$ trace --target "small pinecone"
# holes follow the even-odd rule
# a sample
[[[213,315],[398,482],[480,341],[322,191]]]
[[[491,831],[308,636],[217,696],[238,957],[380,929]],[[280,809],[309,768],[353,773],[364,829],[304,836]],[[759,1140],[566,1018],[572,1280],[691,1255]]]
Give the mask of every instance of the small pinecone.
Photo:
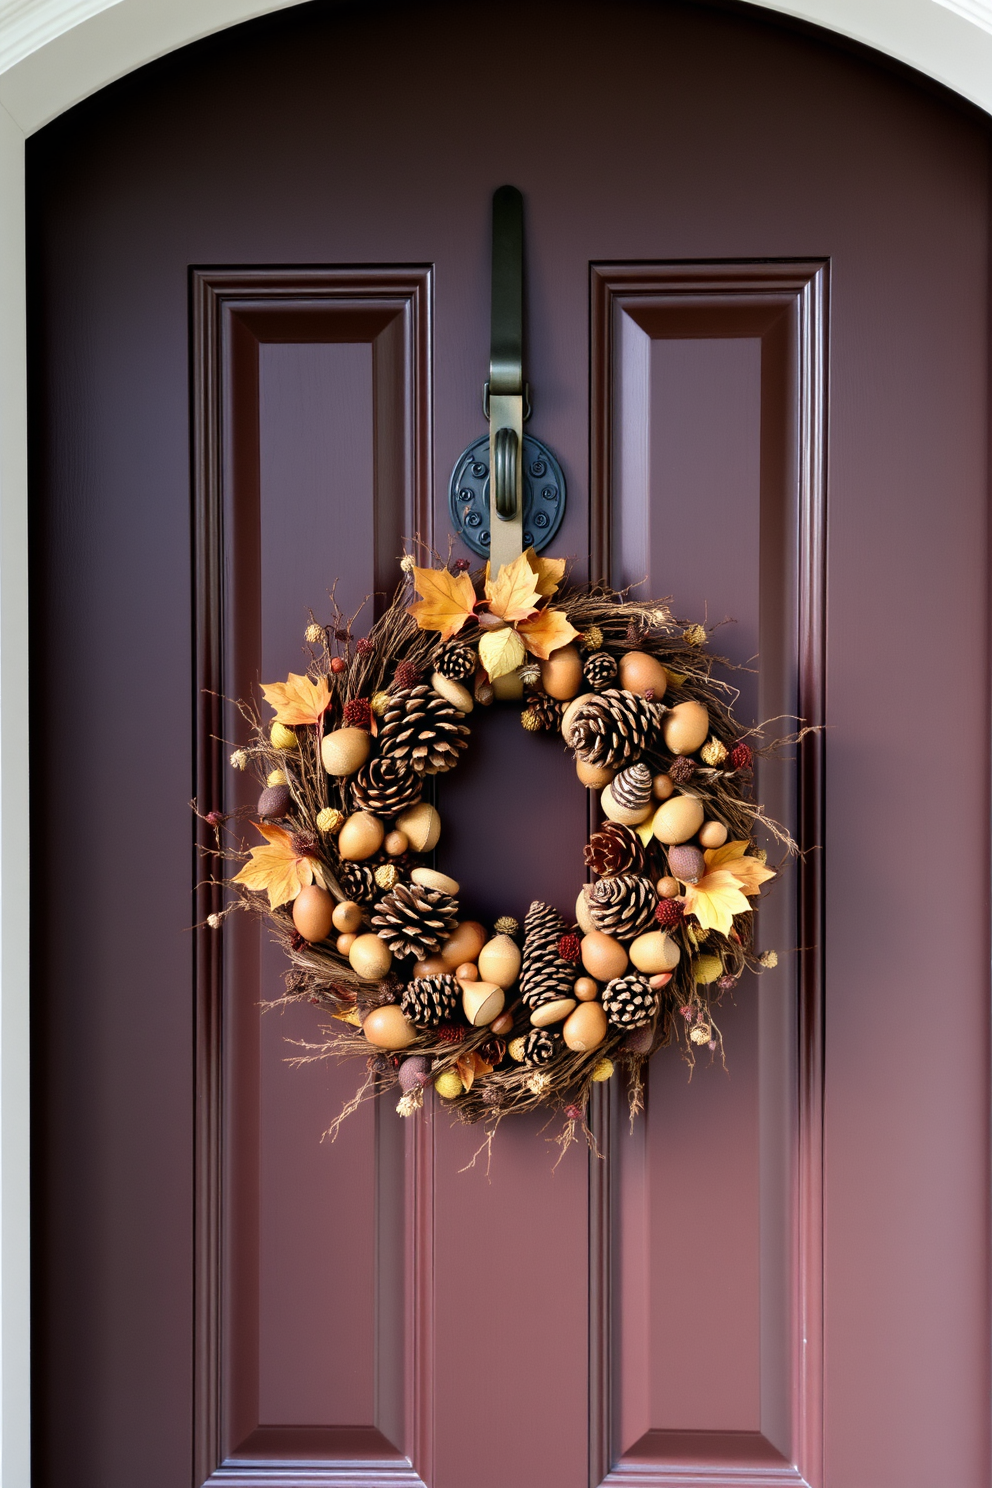
[[[616,659],[609,652],[598,650],[589,655],[585,662],[583,669],[583,675],[586,682],[593,690],[598,691],[610,686],[617,676],[618,666]]]
[[[500,1063],[506,1054],[506,1045],[503,1039],[492,1037],[477,1048],[476,1052],[495,1069]]]
[[[672,762],[668,770],[669,776],[676,785],[685,785],[689,783],[695,774],[696,766],[694,760],[687,756],[677,756]]]
[[[459,1004],[461,988],[453,975],[439,975],[411,980],[404,989],[400,1005],[403,1012],[414,1024],[422,1027],[433,1028],[455,1016]]]
[[[620,771],[611,783],[610,789],[613,799],[617,806],[632,811],[642,811],[652,799],[652,774],[646,765],[639,763]]]
[[[743,742],[738,744],[730,751],[729,762],[731,769],[736,770],[750,769],[753,765],[753,753],[749,745]]]
[[[476,665],[476,653],[472,647],[462,642],[452,640],[445,644],[435,658],[435,670],[451,680],[461,682],[474,673]]]
[[[419,773],[434,774],[447,771],[457,765],[459,753],[467,745],[469,730],[462,720],[466,717],[425,683],[409,688],[399,688],[391,694],[389,706],[380,723],[378,741],[380,754],[406,764]]]
[[[421,961],[437,949],[457,923],[458,911],[457,901],[441,891],[418,885],[401,883],[379,901],[371,923],[373,927],[396,957],[410,956]]]
[[[629,872],[639,874],[645,866],[645,852],[640,839],[629,827],[610,821],[606,821],[591,837],[584,851],[584,863],[601,877],[611,877]]]
[[[574,968],[559,954],[558,942],[568,929],[561,915],[553,908],[539,901],[533,901],[525,917],[522,968],[519,985],[523,1002],[531,1010],[552,999],[571,995],[574,978]]]
[[[374,899],[378,892],[373,869],[366,864],[342,860],[337,870],[337,877],[340,888],[349,900],[362,904],[370,904]]]
[[[610,980],[602,995],[602,1004],[608,1020],[614,1026],[627,1029],[638,1028],[650,1022],[657,1010],[659,999],[657,993],[650,988],[646,979],[636,975],[630,975]]]
[[[611,688],[593,696],[584,704],[570,724],[569,741],[578,759],[588,764],[613,769],[620,769],[636,760],[659,725],[664,709],[662,705],[650,702],[633,693]]]
[[[651,926],[659,900],[652,884],[647,878],[631,875],[622,875],[599,880],[588,897],[589,912],[596,929],[622,942],[632,940]]]
[[[654,911],[654,919],[662,930],[674,930],[684,919],[685,911],[683,902],[678,899],[660,899]]]
[[[536,694],[528,700],[527,708],[521,716],[521,720],[525,727],[533,731],[558,731],[563,710],[563,704],[543,694]],[[525,721],[529,716],[534,721],[530,723]]]
[[[422,779],[408,764],[390,757],[377,756],[366,763],[354,779],[351,792],[356,806],[380,817],[392,817],[421,798]]]
[[[523,1049],[523,1059],[526,1064],[543,1065],[553,1060],[560,1047],[560,1039],[545,1029],[534,1029],[524,1038]]]
[[[501,916],[495,921],[494,930],[496,934],[503,934],[513,937],[517,936],[520,930],[519,922],[513,916]]]

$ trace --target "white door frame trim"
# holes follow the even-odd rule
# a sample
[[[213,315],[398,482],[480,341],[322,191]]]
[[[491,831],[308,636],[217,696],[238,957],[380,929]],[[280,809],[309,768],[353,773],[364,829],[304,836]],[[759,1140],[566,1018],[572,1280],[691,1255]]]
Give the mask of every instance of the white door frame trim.
[[[76,103],[143,64],[206,35],[304,0],[0,0],[0,1488],[30,1488],[28,945],[28,687],[26,357],[24,274],[24,142],[27,136]],[[992,114],[992,0],[749,0],[754,4],[817,24],[904,62]]]

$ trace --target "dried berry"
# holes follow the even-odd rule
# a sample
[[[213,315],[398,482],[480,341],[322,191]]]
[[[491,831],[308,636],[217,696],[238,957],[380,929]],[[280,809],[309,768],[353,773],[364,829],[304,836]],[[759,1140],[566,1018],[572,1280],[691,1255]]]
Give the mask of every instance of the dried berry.
[[[654,914],[655,920],[662,929],[669,930],[676,928],[684,918],[685,911],[683,902],[676,898],[660,900],[655,909]]]
[[[581,952],[581,943],[578,936],[568,932],[560,937],[557,944],[558,954],[563,960],[573,963],[578,962]]]
[[[331,671],[336,674],[342,674],[346,669],[346,663],[342,657],[334,657],[330,662]]]
[[[729,762],[732,770],[743,770],[752,768],[753,762],[753,753],[750,747],[745,742],[740,742],[730,751]]]
[[[366,657],[373,654],[375,650],[375,645],[369,638],[363,637],[358,640],[355,648],[357,656]]]
[[[669,776],[676,785],[686,785],[692,779],[696,769],[695,762],[687,756],[680,756],[673,759],[668,771]]]
[[[369,699],[365,697],[358,697],[349,701],[345,706],[343,712],[343,721],[345,726],[358,728],[367,731],[371,730],[371,707]]]
[[[394,685],[402,689],[414,687],[421,680],[422,674],[421,670],[410,661],[403,661],[397,667],[394,676]]]

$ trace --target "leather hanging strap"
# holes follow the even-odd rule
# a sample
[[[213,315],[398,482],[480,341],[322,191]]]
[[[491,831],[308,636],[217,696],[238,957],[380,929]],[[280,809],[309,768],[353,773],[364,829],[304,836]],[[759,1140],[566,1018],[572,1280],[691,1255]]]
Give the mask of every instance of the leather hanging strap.
[[[522,459],[525,386],[523,378],[523,200],[518,188],[503,185],[493,194],[492,243],[492,291],[490,377],[486,389],[486,406],[490,424],[490,561],[495,575],[502,564],[512,562],[522,551]]]

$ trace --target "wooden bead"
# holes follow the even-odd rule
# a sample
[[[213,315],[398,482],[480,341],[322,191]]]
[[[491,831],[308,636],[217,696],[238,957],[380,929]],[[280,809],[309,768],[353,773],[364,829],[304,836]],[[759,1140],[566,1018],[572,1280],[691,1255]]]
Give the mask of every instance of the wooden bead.
[[[384,830],[381,821],[370,813],[363,811],[359,811],[348,817],[342,826],[337,841],[338,852],[342,859],[350,861],[361,861],[374,855],[383,844]]]
[[[477,922],[463,921],[456,926],[454,931],[442,945],[440,951],[440,956],[449,972],[464,961],[476,961],[488,937],[484,926]]]
[[[332,916],[332,923],[339,932],[357,932],[362,923],[363,913],[360,905],[351,901],[344,901],[334,906]]]
[[[654,815],[652,827],[654,836],[665,845],[681,844],[695,836],[703,822],[704,809],[700,799],[681,793],[660,805]]]
[[[562,1031],[565,1044],[571,1050],[581,1052],[595,1049],[603,1042],[607,1034],[607,1018],[601,1004],[597,1002],[586,1002],[580,1004],[567,1018]]]
[[[346,727],[335,730],[324,736],[321,742],[321,758],[325,771],[330,775],[341,777],[353,774],[366,762],[371,749],[371,737],[366,731],[355,727]]]
[[[574,982],[573,992],[577,1000],[584,1002],[595,1000],[598,996],[599,990],[597,982],[589,977],[580,977]]]
[[[464,982],[473,982],[479,980],[479,969],[473,962],[463,962],[455,968],[454,974],[459,981]]]
[[[576,771],[578,779],[585,787],[602,789],[612,781],[614,771],[601,766],[591,765],[579,759],[576,763]]]
[[[359,977],[365,980],[377,980],[386,975],[392,963],[392,955],[387,945],[374,933],[359,934],[350,946],[348,954],[350,964]]]
[[[396,1004],[390,1004],[370,1010],[362,1025],[362,1030],[367,1040],[376,1047],[392,1050],[398,1050],[406,1047],[416,1039],[417,1031]]]
[[[674,783],[668,774],[660,774],[653,777],[652,788],[653,794],[656,800],[661,801],[667,800],[674,792]]]
[[[353,931],[339,934],[336,940],[336,948],[340,954],[347,956],[357,936]]]
[[[293,903],[292,914],[293,921],[298,933],[311,943],[322,941],[329,935],[332,928],[335,903],[328,891],[317,885],[310,885],[302,888]]]
[[[681,888],[678,880],[671,876],[664,876],[658,880],[655,887],[660,898],[673,898],[678,896],[681,892]]]
[[[396,827],[408,837],[410,848],[415,852],[430,852],[437,843],[441,829],[441,820],[439,814],[429,803],[420,802],[408,808],[396,818]]]
[[[391,856],[399,856],[408,851],[410,845],[409,840],[404,832],[395,829],[387,834],[384,840],[383,846],[386,853]]]
[[[622,945],[616,939],[594,929],[584,936],[581,943],[582,962],[587,972],[598,981],[605,982],[623,975],[628,963],[628,956]]]
[[[726,825],[717,821],[706,821],[700,829],[698,836],[700,844],[704,849],[716,849],[721,847],[727,842],[728,832]]]

